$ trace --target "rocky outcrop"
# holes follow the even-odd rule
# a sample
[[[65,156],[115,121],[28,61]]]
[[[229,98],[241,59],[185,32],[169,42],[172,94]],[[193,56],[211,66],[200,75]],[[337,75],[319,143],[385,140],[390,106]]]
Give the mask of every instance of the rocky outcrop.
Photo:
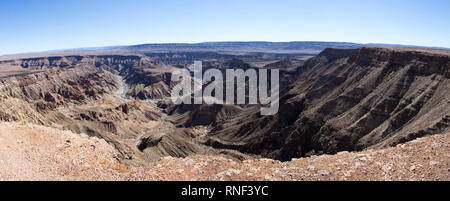
[[[161,99],[166,97],[170,97],[171,89],[176,84],[171,81],[171,72],[166,72],[158,70],[159,71],[153,71],[146,68],[133,68],[127,74],[124,78],[126,82],[129,86],[129,91],[128,89],[127,95],[132,97],[136,97],[142,100],[149,99]]]
[[[66,56],[52,56],[44,57],[22,58],[11,60],[1,62],[4,64],[8,63],[13,66],[18,66],[29,69],[37,69],[60,68],[72,67],[87,65],[92,65],[98,67],[104,67],[118,69],[122,67],[127,67],[147,65],[151,64],[150,60],[144,57],[136,55],[83,55],[70,55]]]
[[[151,156],[156,159],[165,156],[180,157],[186,157],[190,155],[199,154],[205,154],[204,149],[202,146],[194,142],[192,137],[187,134],[183,129],[180,129],[175,131],[164,133],[150,133],[143,137],[137,146],[139,150]]]
[[[3,97],[1,101],[4,105],[8,105],[15,109],[9,113],[10,110],[5,108],[2,112],[6,118],[1,119],[5,121],[14,120],[23,121],[44,122],[42,115],[59,107],[71,104],[83,104],[100,99],[113,91],[117,89],[117,84],[110,73],[106,72],[88,72],[76,70],[51,70],[46,72],[31,74],[23,76],[16,76],[6,79],[0,80],[0,93]]]
[[[142,164],[167,156],[183,157],[196,154],[209,153],[213,155],[222,154],[235,159],[245,159],[248,154],[282,160],[314,155],[394,146],[425,135],[449,132],[449,65],[449,51],[396,48],[361,48],[357,49],[327,49],[318,55],[304,62],[293,59],[268,62],[264,55],[245,54],[228,59],[206,59],[204,69],[216,68],[224,71],[231,68],[250,69],[258,60],[265,61],[257,65],[262,68],[280,68],[280,110],[275,116],[260,116],[259,106],[247,105],[232,106],[228,105],[172,105],[167,99],[174,84],[170,80],[171,72],[177,68],[186,68],[190,60],[217,55],[206,53],[147,53],[143,55],[103,55],[51,56],[4,60],[0,61],[0,120],[45,125],[86,134],[104,139],[116,148],[121,158],[135,164]],[[168,65],[169,61],[177,64]]]
[[[137,149],[135,144],[144,133],[155,126],[147,122],[160,121],[162,113],[151,103],[144,103],[138,100],[132,100],[124,99],[116,93],[122,87],[120,78],[111,72],[100,69],[88,69],[74,68],[58,69],[48,69],[42,72],[2,79],[0,85],[0,121],[12,121],[38,124],[60,128],[78,133],[84,133],[104,139],[115,146],[123,158],[132,160],[140,163],[145,161],[149,158]]]
[[[246,153],[256,154],[281,160],[290,160],[291,158],[323,153],[336,153],[340,151],[362,150],[371,147],[379,147],[392,146],[424,135],[448,132],[450,130],[446,118],[450,113],[449,93],[450,80],[448,74],[450,67],[450,53],[442,51],[394,48],[362,48],[355,50],[327,49],[317,56],[306,61],[299,69],[296,82],[285,90],[280,99],[280,110],[277,115],[270,117],[262,117],[257,114],[250,114],[245,118],[225,122],[217,126],[209,136],[206,144],[216,147],[236,149]]]

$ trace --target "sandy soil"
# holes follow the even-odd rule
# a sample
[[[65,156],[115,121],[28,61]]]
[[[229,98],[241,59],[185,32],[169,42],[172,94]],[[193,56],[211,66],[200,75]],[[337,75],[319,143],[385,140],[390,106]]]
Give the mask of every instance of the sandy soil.
[[[342,152],[335,155],[314,156],[310,158],[295,159],[290,162],[281,162],[267,159],[251,160],[239,162],[220,157],[206,156],[194,156],[182,159],[167,157],[145,167],[128,167],[122,164],[117,158],[117,153],[113,147],[103,140],[56,129],[32,125],[20,125],[13,123],[0,123],[0,180],[446,180],[450,180],[450,134],[436,135],[415,140],[406,144],[391,148],[379,150],[369,150],[357,153]]]

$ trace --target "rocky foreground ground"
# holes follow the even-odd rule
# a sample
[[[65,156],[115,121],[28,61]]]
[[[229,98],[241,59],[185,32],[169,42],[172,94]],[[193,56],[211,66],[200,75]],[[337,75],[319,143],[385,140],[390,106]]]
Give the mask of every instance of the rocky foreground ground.
[[[341,152],[336,155],[326,155],[297,159],[285,163],[267,159],[257,159],[240,162],[216,156],[194,156],[181,159],[168,157],[162,159],[145,167],[129,167],[121,163],[117,156],[117,151],[104,140],[46,127],[33,125],[21,125],[13,123],[1,123],[0,128],[0,180],[446,180],[450,180],[450,134],[436,135],[418,139],[396,147],[378,150],[369,150],[357,153]]]

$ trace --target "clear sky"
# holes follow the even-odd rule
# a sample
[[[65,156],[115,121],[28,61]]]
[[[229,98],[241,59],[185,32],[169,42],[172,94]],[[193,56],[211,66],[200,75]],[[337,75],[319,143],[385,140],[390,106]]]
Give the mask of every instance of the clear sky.
[[[318,0],[311,1],[292,0],[133,0],[0,0],[0,55],[7,54],[72,48],[151,43],[220,41],[338,41],[368,43],[387,43],[431,46],[450,47],[450,1],[446,0]]]

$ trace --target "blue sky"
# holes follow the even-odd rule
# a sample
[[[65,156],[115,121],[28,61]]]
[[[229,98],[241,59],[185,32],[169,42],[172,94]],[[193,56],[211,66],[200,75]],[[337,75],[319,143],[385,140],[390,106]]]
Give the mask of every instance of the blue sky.
[[[316,0],[312,1],[292,0],[184,0],[25,0],[1,0],[0,5],[0,55],[16,53],[72,48],[151,43],[223,41],[338,41],[368,43],[388,43],[431,46],[450,47],[450,0]]]

